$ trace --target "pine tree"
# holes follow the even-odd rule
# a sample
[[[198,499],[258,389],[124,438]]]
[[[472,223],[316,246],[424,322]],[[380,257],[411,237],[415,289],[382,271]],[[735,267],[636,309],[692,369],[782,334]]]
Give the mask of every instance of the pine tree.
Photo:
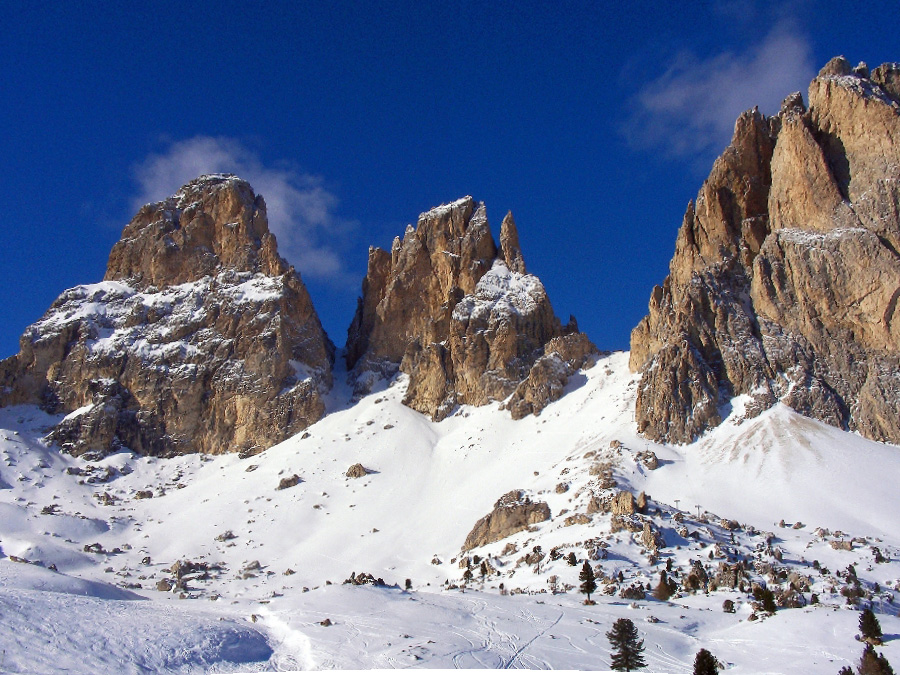
[[[714,656],[707,649],[700,649],[696,655],[693,670],[693,675],[718,675],[719,672],[718,663]]]
[[[882,644],[883,633],[878,620],[874,613],[870,608],[865,608],[861,614],[859,620],[859,629],[863,640],[873,645],[878,645]]]
[[[611,661],[611,669],[617,671],[632,671],[647,666],[642,656],[643,650],[643,640],[638,641],[638,632],[632,621],[626,618],[620,618],[614,624],[612,630],[606,633],[613,650]]]
[[[583,566],[579,574],[579,579],[582,583],[579,590],[587,596],[587,601],[590,602],[590,595],[596,591],[597,586],[594,573],[588,561],[585,561]]]
[[[488,569],[486,561],[482,559],[479,570],[482,581],[484,580],[488,573]]]
[[[877,654],[871,644],[867,644],[860,659],[857,671],[859,675],[895,675],[893,670],[883,654]]]

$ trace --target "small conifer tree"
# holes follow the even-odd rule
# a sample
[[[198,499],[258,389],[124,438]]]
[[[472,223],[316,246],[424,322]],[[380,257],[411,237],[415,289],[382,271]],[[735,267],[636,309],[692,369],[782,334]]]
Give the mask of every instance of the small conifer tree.
[[[642,640],[638,640],[638,632],[632,621],[626,618],[620,618],[614,624],[612,630],[606,633],[613,650],[610,667],[615,671],[633,671],[647,666],[642,655],[644,649]]]
[[[577,560],[576,556],[574,552],[570,552],[566,558],[567,562],[570,566],[576,566],[577,564]]]
[[[590,602],[590,595],[596,591],[597,586],[594,573],[588,561],[585,561],[579,574],[579,580],[582,582],[579,590],[587,596],[587,601]]]
[[[867,644],[860,659],[857,671],[859,675],[894,675],[894,671],[883,654],[877,654],[871,644]]]
[[[718,675],[719,671],[718,663],[714,656],[706,649],[700,649],[696,655],[693,670],[693,675]]]
[[[869,608],[865,608],[862,612],[859,619],[859,629],[863,640],[872,645],[878,645],[882,644],[883,633],[879,622],[873,611]]]
[[[486,561],[482,560],[480,564],[479,573],[483,581],[488,574],[488,569]]]
[[[671,587],[665,570],[662,570],[660,576],[660,580],[653,592],[653,596],[657,599],[663,601],[668,601],[673,593],[672,587]]]

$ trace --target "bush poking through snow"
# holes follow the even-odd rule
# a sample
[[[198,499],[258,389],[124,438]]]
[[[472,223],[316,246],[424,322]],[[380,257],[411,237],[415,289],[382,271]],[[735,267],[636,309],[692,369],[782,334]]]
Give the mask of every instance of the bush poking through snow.
[[[755,585],[752,593],[754,598],[760,605],[761,610],[768,613],[773,614],[775,613],[777,608],[775,602],[774,593],[770,590],[757,585]]]
[[[664,569],[660,574],[660,580],[653,592],[653,595],[656,599],[664,602],[669,600],[673,594],[675,589],[673,583],[669,581],[666,571]]]
[[[286,478],[282,478],[277,486],[276,490],[281,490],[293,487],[297,485],[301,482],[301,478],[296,474]]]

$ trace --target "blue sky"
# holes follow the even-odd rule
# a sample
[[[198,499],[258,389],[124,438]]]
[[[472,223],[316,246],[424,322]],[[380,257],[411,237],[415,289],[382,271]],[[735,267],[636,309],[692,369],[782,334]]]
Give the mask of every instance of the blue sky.
[[[843,3],[737,1],[716,3],[498,2],[428,2],[4,3],[0,38],[0,175],[6,196],[0,216],[0,286],[5,290],[0,325],[0,358],[16,353],[18,336],[68,287],[101,280],[109,251],[139,204],[165,197],[200,172],[235,171],[265,195],[282,254],[300,270],[331,339],[342,346],[364,274],[369,245],[385,246],[424,210],[467,194],[485,202],[495,235],[507,209],[515,213],[527,266],[542,279],[562,320],[572,314],[600,348],[627,349],[630,330],[645,313],[652,286],[663,281],[684,210],[729,139],[737,113],[755,105],[772,114],[786,94],[805,89],[815,72],[836,53],[872,66],[900,59],[900,13],[895,2]]]

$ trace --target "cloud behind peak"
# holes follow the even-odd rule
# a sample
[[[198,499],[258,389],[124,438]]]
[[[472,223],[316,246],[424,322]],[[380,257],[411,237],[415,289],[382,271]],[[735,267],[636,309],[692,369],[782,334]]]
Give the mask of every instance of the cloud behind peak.
[[[742,112],[757,106],[766,114],[778,112],[781,101],[792,92],[805,89],[815,73],[810,42],[790,21],[775,26],[763,40],[739,52],[725,51],[702,59],[687,50],[676,55],[664,73],[641,88],[634,99],[634,111],[623,127],[623,133],[633,145],[646,149],[661,149],[668,157],[701,158],[720,152],[730,141],[736,119]]]
[[[152,154],[134,166],[133,174],[139,190],[132,203],[135,210],[144,204],[166,198],[187,182],[203,174],[214,173],[233,173],[248,181],[258,194],[262,194],[266,202],[270,229],[278,238],[279,252],[305,276],[345,284],[347,274],[339,249],[344,237],[355,225],[334,215],[338,204],[338,198],[325,187],[321,177],[305,173],[286,163],[266,166],[257,154],[235,139],[224,137],[196,136],[185,140],[172,142],[162,152]]]

